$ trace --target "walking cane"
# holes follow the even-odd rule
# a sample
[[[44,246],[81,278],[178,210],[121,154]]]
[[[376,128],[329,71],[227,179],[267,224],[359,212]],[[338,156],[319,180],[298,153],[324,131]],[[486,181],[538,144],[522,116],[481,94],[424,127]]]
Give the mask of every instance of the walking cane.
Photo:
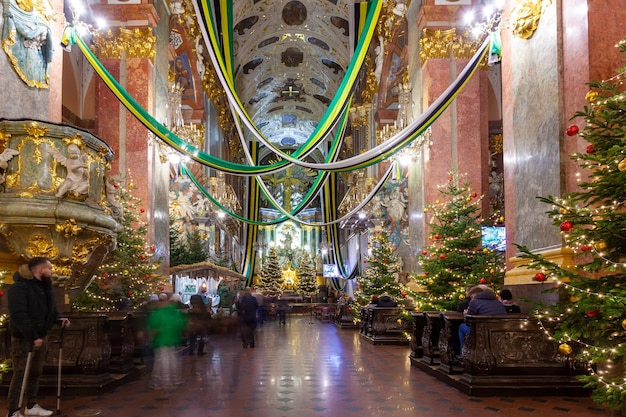
[[[32,360],[33,350],[32,345],[28,353],[25,367],[23,379],[20,394],[18,406],[20,410],[21,410],[23,402],[23,399],[30,369]]]
[[[61,391],[61,384],[62,364],[62,360],[63,338],[64,334],[65,322],[62,322],[60,335],[59,342],[59,354],[58,365],[57,396],[57,416],[61,413],[60,409]]]

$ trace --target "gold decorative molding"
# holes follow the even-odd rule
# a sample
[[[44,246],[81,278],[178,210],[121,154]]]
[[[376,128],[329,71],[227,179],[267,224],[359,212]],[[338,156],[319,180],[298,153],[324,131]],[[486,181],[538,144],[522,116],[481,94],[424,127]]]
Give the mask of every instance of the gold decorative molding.
[[[502,153],[503,151],[503,135],[501,134],[494,134],[496,135],[491,135],[489,139],[489,148],[490,152],[495,153]]]
[[[505,286],[506,285],[535,284],[539,285],[542,284],[533,279],[537,271],[527,268],[528,259],[517,257],[513,257],[508,260],[514,265],[514,268],[506,272],[504,282]],[[553,262],[563,268],[568,269],[574,269],[575,267],[574,257],[575,253],[570,249],[561,247],[562,248],[550,249],[536,252],[546,259]]]
[[[366,55],[364,66],[368,68],[365,77],[365,86],[361,92],[361,99],[362,103],[371,103],[374,96],[378,91],[379,84],[375,74],[375,69],[372,65],[370,55]]]
[[[10,133],[5,133],[7,132],[0,131],[0,144],[2,147],[6,146],[6,142],[10,140],[12,136],[11,135]]]
[[[39,124],[35,121],[34,121],[27,125],[23,125],[24,130],[32,137],[36,139],[42,137],[47,133],[48,129],[46,126],[39,126]]]
[[[53,242],[40,235],[33,235],[29,240],[26,249],[30,258],[40,256],[44,256],[52,259],[57,257],[59,250],[55,247]]]
[[[512,11],[509,19],[511,28],[513,35],[522,39],[530,39],[534,34],[538,26],[539,20],[547,7],[552,4],[552,0],[518,0],[518,4]]]
[[[419,41],[420,47],[420,57],[422,66],[428,59],[448,59],[452,58],[461,59],[469,59],[474,55],[480,46],[479,42],[471,39],[468,33],[464,33],[460,35],[457,34],[456,28],[452,28],[447,30],[430,30],[425,28]]]
[[[93,50],[96,56],[100,59],[121,59],[123,52],[129,58],[146,58],[153,61],[156,53],[155,45],[156,43],[156,37],[153,33],[151,28],[138,28],[132,29],[119,28],[112,30],[108,30],[105,34],[98,32],[94,35],[94,43]]]
[[[82,227],[78,226],[75,219],[68,219],[65,223],[56,225],[56,231],[63,234],[65,238],[70,238],[70,237],[78,235],[79,232],[82,231]]]

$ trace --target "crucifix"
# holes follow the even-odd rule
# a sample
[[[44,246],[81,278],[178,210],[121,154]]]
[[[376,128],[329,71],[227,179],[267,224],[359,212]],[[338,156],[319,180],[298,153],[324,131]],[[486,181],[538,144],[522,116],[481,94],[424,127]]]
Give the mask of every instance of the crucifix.
[[[293,85],[289,85],[288,90],[285,90],[280,93],[283,95],[289,95],[287,96],[292,97],[295,95],[299,95],[300,93],[300,91],[299,90],[295,90]]]

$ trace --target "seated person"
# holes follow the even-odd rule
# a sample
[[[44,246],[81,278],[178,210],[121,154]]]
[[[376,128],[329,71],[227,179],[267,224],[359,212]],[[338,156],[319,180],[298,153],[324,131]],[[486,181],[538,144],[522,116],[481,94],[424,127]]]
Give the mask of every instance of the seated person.
[[[456,307],[456,311],[459,312],[464,312],[468,307],[471,300],[471,299],[469,295],[470,290],[476,286],[477,285],[468,285],[466,288],[466,298],[459,302]]]
[[[377,305],[379,307],[397,307],[397,302],[390,297],[389,295],[385,294],[378,299]]]
[[[470,315],[505,315],[507,312],[504,306],[496,297],[493,291],[488,287],[477,286],[471,289],[469,293],[471,299],[467,311],[463,314]],[[459,354],[461,354],[465,336],[469,335],[470,327],[467,323],[461,323],[458,330],[460,349]]]
[[[521,310],[519,306],[515,304],[515,302],[511,299],[513,298],[512,293],[509,289],[503,289],[499,291],[499,297],[501,302],[504,306],[508,314],[509,313],[521,313]]]

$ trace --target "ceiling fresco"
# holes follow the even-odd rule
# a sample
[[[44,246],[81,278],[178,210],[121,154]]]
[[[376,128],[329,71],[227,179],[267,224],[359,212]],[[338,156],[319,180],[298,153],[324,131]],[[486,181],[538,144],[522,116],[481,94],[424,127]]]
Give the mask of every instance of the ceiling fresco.
[[[351,57],[349,19],[350,3],[333,0],[280,0],[261,1],[235,1],[233,11],[236,89],[252,119],[270,141],[284,148],[296,148],[306,140],[324,114],[342,80]]]

